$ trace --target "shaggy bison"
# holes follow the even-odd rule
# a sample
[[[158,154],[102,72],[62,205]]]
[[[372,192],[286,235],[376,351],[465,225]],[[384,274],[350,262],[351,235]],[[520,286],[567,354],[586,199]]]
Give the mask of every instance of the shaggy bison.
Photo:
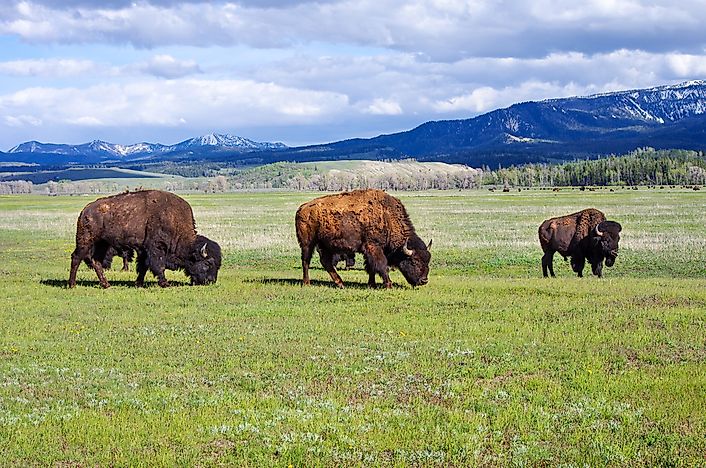
[[[555,276],[553,268],[553,254],[558,251],[564,258],[570,257],[572,270],[582,277],[586,259],[591,265],[594,276],[602,277],[603,259],[609,268],[613,265],[618,254],[618,245],[622,228],[619,223],[612,221],[606,221],[605,215],[601,211],[591,208],[568,215],[549,219],[541,224],[538,231],[540,244],[544,253],[542,260],[543,277]]]
[[[369,276],[368,286],[375,286],[375,274],[381,275],[385,288],[393,287],[389,275],[389,267],[397,267],[411,286],[419,286],[428,283],[431,241],[428,246],[417,235],[402,202],[380,190],[357,190],[317,198],[300,206],[295,217],[296,234],[301,250],[304,285],[310,284],[309,265],[315,248],[318,248],[321,263],[338,287],[343,287],[343,282],[335,267],[335,259],[352,258],[356,252],[362,253],[365,259],[365,268]]]
[[[102,287],[107,288],[109,284],[104,275],[104,262],[111,260],[113,255],[122,255],[130,251],[137,252],[137,286],[142,286],[148,269],[157,277],[159,286],[165,287],[169,285],[164,273],[166,269],[175,270],[182,269],[191,280],[191,284],[200,285],[216,282],[221,262],[221,251],[218,244],[196,233],[193,215],[190,205],[183,199],[171,193],[157,190],[146,190],[124,193],[100,199],[88,204],[82,211],[77,221],[76,246],[71,256],[69,287],[75,287],[78,267],[83,260],[94,269]]]

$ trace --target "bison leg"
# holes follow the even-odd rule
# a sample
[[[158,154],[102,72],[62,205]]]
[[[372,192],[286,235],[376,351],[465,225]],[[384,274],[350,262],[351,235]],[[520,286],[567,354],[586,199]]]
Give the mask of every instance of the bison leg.
[[[367,259],[366,258],[364,265],[364,267],[369,276],[368,282],[368,286],[373,288],[376,287],[376,282],[375,278],[376,272],[374,268],[372,267],[371,263],[367,261]]]
[[[585,259],[582,255],[578,255],[571,258],[571,263],[572,269],[576,274],[577,272],[578,277],[583,277],[583,270],[585,266]]]
[[[147,270],[148,272],[147,260],[147,256],[143,253],[139,253],[137,257],[136,264],[136,268],[138,275],[135,284],[138,287],[144,287],[144,280]]]
[[[378,246],[369,244],[364,247],[363,252],[366,262],[366,269],[370,275],[368,284],[374,286],[375,279],[374,277],[375,273],[379,274],[382,278],[384,287],[389,289],[393,286],[389,276],[387,259],[382,249]]]
[[[369,271],[368,273],[369,275],[368,286],[373,288],[376,287],[376,282],[375,278],[376,274],[375,271]]]
[[[325,249],[320,249],[319,254],[321,263],[324,268],[329,274],[336,285],[340,288],[344,288],[343,282],[339,274],[337,273],[333,259],[333,254]]]
[[[546,251],[542,258],[542,269],[544,277],[548,277],[548,270],[552,277],[555,277],[553,266],[553,259],[554,251]]]
[[[146,245],[144,249],[147,256],[147,264],[150,270],[157,279],[160,287],[168,287],[169,283],[165,276],[166,265],[165,260],[166,254],[162,246],[158,244],[154,244],[150,245]]]
[[[71,260],[70,275],[68,285],[69,288],[74,288],[76,285],[76,279],[77,271],[81,262],[86,256],[88,252],[80,250],[77,247],[71,255]]]
[[[127,254],[123,256],[123,264],[122,271],[129,271],[129,258]]]
[[[602,260],[595,263],[592,263],[592,273],[600,278],[602,278],[602,270],[603,262]]]
[[[301,246],[301,254],[303,277],[303,285],[310,285],[309,268],[312,256],[313,256],[313,246]]]
[[[159,286],[164,288],[170,285],[166,278],[165,273],[166,266],[161,262],[157,262],[156,264],[151,262],[150,269],[157,279]]]
[[[100,285],[105,289],[109,288],[110,286],[105,276],[102,264],[102,261],[92,258],[91,260],[93,268],[95,271],[98,277]]]

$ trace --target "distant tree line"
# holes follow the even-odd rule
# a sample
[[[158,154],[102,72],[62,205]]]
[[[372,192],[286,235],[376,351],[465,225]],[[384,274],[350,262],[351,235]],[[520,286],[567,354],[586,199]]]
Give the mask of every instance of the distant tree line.
[[[593,160],[585,160],[556,164],[527,164],[494,170],[485,167],[483,171],[483,185],[534,187],[567,186],[665,185],[706,185],[706,155],[702,151],[679,150],[657,150],[650,148],[643,148],[621,156],[613,155]]]
[[[655,185],[706,185],[706,156],[704,152],[683,150],[659,150],[643,148],[621,156],[613,155],[592,160],[584,160],[555,164],[538,163],[513,166],[491,170],[486,166],[481,170],[456,166],[445,169],[420,165],[413,161],[393,161],[389,167],[360,169],[356,167],[309,164],[281,162],[243,169],[220,169],[225,172],[208,178],[192,178],[154,179],[158,186],[170,191],[187,191],[213,193],[247,189],[279,189],[317,191],[339,191],[360,188],[375,188],[387,190],[471,189],[483,186],[523,187]],[[95,180],[79,181],[50,181],[38,187],[29,181],[0,181],[0,194],[22,194],[37,191],[51,195],[95,194],[115,193],[128,189],[138,189],[120,182]]]
[[[0,195],[25,194],[32,193],[33,189],[33,184],[29,181],[10,181],[6,182],[0,182]]]
[[[234,189],[282,189],[316,191],[338,191],[362,188],[374,188],[388,190],[466,189],[480,187],[481,175],[479,170],[467,168],[452,172],[424,168],[413,171],[405,170],[376,173],[363,170],[360,174],[352,170],[330,170],[320,169],[315,165],[304,165],[299,163],[279,162],[235,173],[230,176],[229,185]],[[391,164],[405,164],[398,161]]]

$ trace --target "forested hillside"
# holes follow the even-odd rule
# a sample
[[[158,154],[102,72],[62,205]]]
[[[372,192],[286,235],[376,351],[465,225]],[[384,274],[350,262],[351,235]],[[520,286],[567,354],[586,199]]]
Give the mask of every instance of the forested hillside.
[[[504,185],[528,187],[571,186],[665,185],[706,185],[706,155],[700,151],[674,150],[655,150],[651,148],[644,148],[619,156],[614,155],[594,160],[584,160],[559,164],[529,164],[494,170],[485,167],[483,171],[483,183],[487,185]]]

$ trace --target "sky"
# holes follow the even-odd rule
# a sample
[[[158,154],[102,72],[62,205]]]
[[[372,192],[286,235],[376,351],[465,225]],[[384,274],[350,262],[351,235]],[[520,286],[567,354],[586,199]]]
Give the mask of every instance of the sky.
[[[293,146],[405,131],[427,121],[468,118],[518,102],[648,87],[706,78],[706,0],[584,0],[319,0],[206,1],[198,0],[3,0],[0,4],[0,152],[28,140],[76,144],[98,139],[125,145],[144,141],[169,144],[212,132],[233,134],[259,141],[281,142]]]

